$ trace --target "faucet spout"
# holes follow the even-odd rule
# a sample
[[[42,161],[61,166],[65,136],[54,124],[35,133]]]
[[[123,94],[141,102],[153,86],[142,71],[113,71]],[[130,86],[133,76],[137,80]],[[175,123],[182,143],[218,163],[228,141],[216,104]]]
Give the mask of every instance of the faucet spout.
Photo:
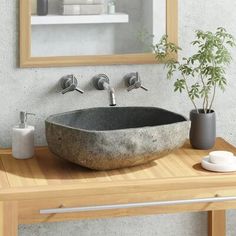
[[[110,91],[110,106],[116,106],[115,92],[114,88],[111,88]]]
[[[115,89],[110,86],[110,82],[108,76],[104,74],[100,74],[94,77],[96,87],[98,88],[96,89],[103,90],[107,90],[109,94],[110,104],[110,106],[116,106]]]
[[[102,83],[104,90],[108,90],[110,98],[110,106],[116,106],[115,91],[115,89],[111,87],[109,83],[106,81],[104,79]]]

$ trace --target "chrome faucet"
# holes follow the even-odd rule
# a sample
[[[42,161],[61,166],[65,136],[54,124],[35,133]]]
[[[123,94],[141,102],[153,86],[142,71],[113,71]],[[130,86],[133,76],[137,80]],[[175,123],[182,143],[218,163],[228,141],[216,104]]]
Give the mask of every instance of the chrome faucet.
[[[142,82],[138,72],[134,73],[130,73],[126,75],[125,75],[124,79],[126,83],[128,88],[127,89],[128,93],[129,92],[134,89],[142,88],[143,90],[148,91],[148,89],[142,85]]]
[[[65,94],[69,92],[76,91],[80,92],[82,94],[85,92],[82,89],[78,88],[78,81],[74,75],[73,74],[71,75],[67,75],[62,77],[59,82],[60,84],[61,90],[62,88],[61,93],[64,94]]]
[[[110,106],[116,106],[115,92],[114,87],[113,89],[110,85],[110,81],[109,77],[105,74],[99,74],[95,76],[94,75],[93,79],[95,87],[99,90],[108,90],[110,99]]]

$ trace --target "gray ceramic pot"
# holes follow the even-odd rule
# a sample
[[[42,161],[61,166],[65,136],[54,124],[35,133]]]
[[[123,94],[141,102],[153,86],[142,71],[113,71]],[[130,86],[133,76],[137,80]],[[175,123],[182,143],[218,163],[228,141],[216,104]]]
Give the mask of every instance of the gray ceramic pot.
[[[199,113],[197,113],[197,110],[192,110],[190,113],[191,126],[190,133],[190,142],[193,148],[206,150],[211,148],[214,146],[216,138],[216,118],[215,113],[212,109],[210,113],[204,113],[203,110],[199,109]]]

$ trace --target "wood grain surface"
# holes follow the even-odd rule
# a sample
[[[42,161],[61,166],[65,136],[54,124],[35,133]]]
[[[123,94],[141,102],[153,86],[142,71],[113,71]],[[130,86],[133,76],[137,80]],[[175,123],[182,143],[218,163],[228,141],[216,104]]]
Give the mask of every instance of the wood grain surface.
[[[11,217],[12,227],[11,235],[15,235],[15,229],[18,223],[27,223],[48,222],[85,219],[130,216],[179,212],[209,211],[209,235],[215,235],[215,231],[219,233],[218,235],[224,235],[225,229],[225,214],[224,210],[229,209],[236,208],[236,201],[212,203],[187,204],[171,206],[145,207],[127,209],[111,210],[91,212],[85,212],[43,215],[38,212],[42,209],[58,208],[62,207],[67,208],[73,207],[143,202],[162,201],[184,199],[204,198],[222,196],[236,196],[236,172],[226,174],[209,172],[201,168],[200,162],[203,156],[207,155],[211,151],[196,150],[192,149],[188,142],[184,147],[160,159],[148,164],[136,167],[111,171],[92,171],[60,159],[55,156],[49,151],[47,147],[40,147],[36,149],[36,153],[34,157],[28,160],[17,160],[12,157],[10,149],[0,149],[0,227],[5,224],[7,218]],[[221,138],[218,138],[215,146],[212,150],[227,150],[236,153],[236,149]],[[223,224],[217,224],[219,220]],[[1,233],[4,235],[4,229]],[[5,210],[9,207],[9,211]]]
[[[11,155],[11,150],[6,149],[0,150],[0,200],[15,198],[40,197],[40,193],[46,192],[50,195],[56,193],[63,196],[62,189],[70,191],[74,194],[103,194],[104,192],[117,194],[131,192],[170,191],[176,190],[197,189],[211,187],[225,187],[236,186],[236,172],[224,174],[209,172],[201,168],[200,162],[203,156],[207,155],[210,151],[195,150],[187,143],[184,147],[160,159],[148,164],[136,167],[110,171],[92,171],[60,159],[55,156],[45,147],[37,148],[35,156],[27,160],[16,160]],[[220,150],[222,149],[236,152],[235,148],[222,139],[218,137],[214,150]]]

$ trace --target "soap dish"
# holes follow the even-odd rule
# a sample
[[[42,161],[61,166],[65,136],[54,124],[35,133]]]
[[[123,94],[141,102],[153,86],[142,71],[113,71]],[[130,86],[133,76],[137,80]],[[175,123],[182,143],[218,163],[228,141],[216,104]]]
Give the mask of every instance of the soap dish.
[[[235,161],[228,164],[215,164],[210,162],[210,160],[209,156],[205,156],[202,160],[201,165],[204,169],[214,172],[232,172],[236,171],[236,159],[235,157]]]

